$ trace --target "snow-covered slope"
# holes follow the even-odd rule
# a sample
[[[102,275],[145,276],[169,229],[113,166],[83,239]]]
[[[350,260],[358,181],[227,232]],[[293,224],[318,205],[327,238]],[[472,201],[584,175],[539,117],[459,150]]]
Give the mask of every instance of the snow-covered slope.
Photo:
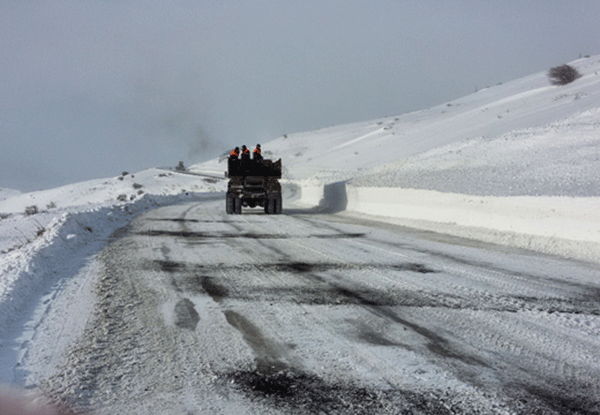
[[[498,174],[495,180],[519,187],[518,194],[529,194],[538,190],[543,194],[553,192],[581,194],[581,190],[568,185],[564,191],[562,186],[538,186],[529,175],[524,176],[522,182],[515,183],[515,177],[507,177],[504,169],[497,169],[498,164],[512,164],[515,172],[533,169],[540,174],[551,173],[553,178],[561,174],[564,167],[569,177],[580,172],[574,165],[590,160],[581,171],[581,175],[591,176],[590,167],[598,168],[592,157],[598,153],[597,129],[600,104],[600,55],[571,62],[583,76],[574,82],[564,86],[551,86],[545,71],[507,83],[487,88],[465,97],[427,109],[397,116],[283,136],[263,145],[263,150],[284,159],[285,178],[296,180],[310,179],[318,183],[328,183],[355,178],[369,173],[368,169],[377,167],[379,178],[373,177],[368,182],[369,186],[429,187],[428,182],[413,182],[411,176],[400,178],[393,173],[404,163],[422,163],[423,158],[407,158],[432,151],[426,155],[427,161],[422,170],[440,171],[438,163],[448,165],[446,153],[453,152],[452,161],[455,171],[477,164],[485,171],[489,165],[493,168],[486,175]],[[485,184],[471,179],[462,184],[463,176],[459,173],[452,179],[453,187],[439,190],[481,194],[490,194],[490,177]],[[199,170],[223,171],[225,167],[215,160],[192,167]],[[580,133],[585,133],[585,139],[569,143],[571,137],[579,138]],[[555,171],[547,171],[550,164],[556,167]],[[469,152],[461,155],[462,149],[467,147]],[[514,194],[500,186],[503,193]],[[571,153],[566,160],[563,151]],[[530,138],[528,144],[521,141],[525,138]],[[381,174],[388,169],[391,175]],[[592,189],[587,188],[584,193],[588,194]]]
[[[163,205],[188,202],[203,197],[217,197],[214,192],[223,192],[224,182],[212,178],[155,169],[150,169],[136,174],[125,174],[117,177],[83,182],[48,190],[15,195],[0,202],[0,334],[9,324],[13,310],[21,310],[29,303],[32,296],[40,295],[60,278],[65,277],[57,270],[66,268],[76,270],[86,262],[86,255],[92,255],[105,245],[114,231],[123,226],[137,213]]]
[[[600,184],[597,178],[600,171],[600,108],[593,108],[547,125],[512,131],[496,137],[478,137],[439,147],[432,150],[375,168],[352,181],[353,185],[366,187],[396,187],[426,189],[456,193],[486,196],[567,196],[581,197],[600,196]]]
[[[145,205],[151,200],[155,203],[167,203],[176,196],[186,198],[185,194],[224,191],[224,182],[208,176],[200,176],[159,169],[149,169],[135,174],[126,173],[116,177],[80,182],[58,188],[27,193],[12,192],[12,196],[0,201],[0,252],[7,252],[36,238],[38,231],[45,229],[50,223],[66,213],[74,214],[82,212],[94,211],[100,208],[121,208],[135,211],[134,206]]]

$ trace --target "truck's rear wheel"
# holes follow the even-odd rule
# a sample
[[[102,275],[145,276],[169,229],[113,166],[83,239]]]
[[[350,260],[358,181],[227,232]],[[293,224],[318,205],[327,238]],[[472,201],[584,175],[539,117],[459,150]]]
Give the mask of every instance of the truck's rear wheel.
[[[274,209],[273,213],[277,214],[281,214],[282,212],[282,197],[283,196],[279,195],[275,198],[274,199]]]
[[[234,198],[234,214],[241,214],[242,212],[242,200],[239,198]]]
[[[229,194],[227,194],[226,197],[226,213],[229,214],[234,214],[234,210],[235,198],[233,195]]]
[[[273,197],[269,197],[269,198],[265,200],[265,213],[270,214],[275,214],[280,213],[281,207],[281,202],[277,196]]]

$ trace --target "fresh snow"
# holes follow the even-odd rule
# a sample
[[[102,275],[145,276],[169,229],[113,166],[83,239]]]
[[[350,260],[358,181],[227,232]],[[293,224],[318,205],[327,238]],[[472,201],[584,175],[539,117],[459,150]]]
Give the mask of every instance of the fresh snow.
[[[370,215],[379,220],[527,248],[597,263],[600,250],[600,81],[600,55],[571,62],[584,76],[568,86],[551,86],[544,72],[478,91],[472,95],[428,109],[392,117],[283,136],[263,145],[265,156],[283,159],[287,207],[295,195],[295,203],[316,206],[346,215]],[[12,346],[28,340],[21,324],[24,315],[34,319],[41,311],[30,308],[45,296],[51,296],[57,284],[89,273],[89,259],[103,248],[137,214],[157,207],[207,198],[223,198],[225,163],[216,159],[190,167],[189,172],[154,169],[29,193],[0,189],[0,382],[16,382],[24,386],[35,384],[48,373],[41,372],[27,378],[16,376],[15,368],[22,357]],[[75,302],[70,312],[86,314],[89,303]],[[24,213],[34,205],[39,213],[28,215]],[[85,286],[85,279],[74,285]]]
[[[186,202],[198,198],[198,194],[210,197],[224,189],[224,182],[208,176],[199,176],[156,169],[150,169],[136,174],[129,174],[107,179],[87,181],[50,190],[21,194],[0,202],[0,214],[4,218],[0,223],[0,337],[17,313],[32,302],[32,296],[39,296],[61,278],[58,269],[78,268],[84,265],[86,257],[94,253],[107,244],[113,231],[125,226],[135,214],[164,205]],[[25,208],[36,205],[40,213],[33,215],[25,215]],[[81,257],[80,250],[95,245],[95,250],[84,249],[85,255]],[[117,200],[123,194],[125,201]]]

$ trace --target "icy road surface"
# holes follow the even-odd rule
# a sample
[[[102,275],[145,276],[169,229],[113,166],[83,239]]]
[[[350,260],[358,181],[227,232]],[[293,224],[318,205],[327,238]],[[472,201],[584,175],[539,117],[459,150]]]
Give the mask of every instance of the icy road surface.
[[[148,212],[117,232],[113,243],[103,250],[95,263],[95,308],[82,336],[70,346],[66,363],[42,384],[44,391],[80,411],[101,414],[268,414],[292,413],[533,414],[600,413],[600,272],[587,264],[387,225],[358,221],[344,216],[289,209],[282,215],[267,215],[246,209],[242,215],[225,215],[222,201],[165,207]]]

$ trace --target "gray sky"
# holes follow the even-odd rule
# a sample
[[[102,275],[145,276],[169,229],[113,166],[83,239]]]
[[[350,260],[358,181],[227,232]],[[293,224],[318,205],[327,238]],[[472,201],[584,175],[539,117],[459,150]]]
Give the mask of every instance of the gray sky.
[[[212,158],[234,145],[263,143],[280,135],[418,110],[472,93],[479,88],[518,78],[577,59],[582,54],[598,54],[600,0],[500,0],[492,1],[470,0],[317,0],[263,0],[241,1],[215,0],[94,0],[0,1],[0,187],[35,190],[157,166],[174,166],[181,160],[189,164]]]

